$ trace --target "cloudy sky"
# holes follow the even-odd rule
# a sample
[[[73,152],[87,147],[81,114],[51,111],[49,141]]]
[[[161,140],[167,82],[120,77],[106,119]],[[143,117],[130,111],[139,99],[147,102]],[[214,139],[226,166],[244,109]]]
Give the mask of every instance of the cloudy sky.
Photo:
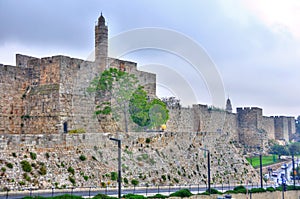
[[[112,1],[98,0],[75,1],[67,0],[54,0],[50,1],[30,0],[25,1],[17,0],[0,0],[0,64],[15,65],[15,54],[19,53],[39,57],[53,56],[59,54],[85,59],[93,52],[94,44],[94,27],[101,11],[105,17],[109,30],[109,37],[112,38],[131,30],[152,27],[171,30],[188,38],[199,45],[211,60],[221,80],[224,88],[225,98],[229,96],[234,107],[255,106],[263,108],[264,115],[289,115],[296,116],[300,115],[300,83],[300,0],[243,0],[239,1],[225,0],[182,1],[178,0],[167,1],[155,0],[116,0]],[[191,63],[178,55],[156,49],[143,49],[136,52],[129,53],[120,58],[132,60],[137,62],[140,69],[157,72],[159,85],[158,92],[160,96],[173,94],[182,99],[184,104],[198,103],[210,105],[214,104],[211,94],[216,91],[211,90],[204,74],[198,75],[193,74]],[[193,92],[194,97],[190,97],[189,92]]]

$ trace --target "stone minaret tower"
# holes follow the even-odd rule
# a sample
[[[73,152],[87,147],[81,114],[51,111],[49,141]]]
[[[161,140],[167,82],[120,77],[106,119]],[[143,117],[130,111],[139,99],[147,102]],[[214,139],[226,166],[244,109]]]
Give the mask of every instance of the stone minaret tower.
[[[230,99],[228,97],[226,104],[226,111],[231,113],[232,111],[232,107]]]
[[[99,64],[101,68],[102,72],[106,67],[107,63],[108,51],[108,29],[106,25],[105,24],[105,19],[102,15],[102,12],[101,15],[98,19],[98,23],[95,27],[95,62]]]

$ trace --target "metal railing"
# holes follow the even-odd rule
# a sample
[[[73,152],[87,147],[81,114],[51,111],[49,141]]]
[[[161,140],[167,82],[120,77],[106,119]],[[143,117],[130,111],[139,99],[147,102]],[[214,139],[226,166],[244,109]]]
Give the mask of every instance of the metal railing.
[[[81,196],[90,197],[90,198],[98,194],[102,194],[114,196],[118,196],[118,186],[110,187],[98,187],[92,186],[90,187],[69,187],[61,189],[57,188],[47,189],[39,189],[25,188],[18,190],[8,190],[0,192],[0,199],[9,199],[22,198],[28,196],[34,197],[37,196],[50,197],[67,194]],[[129,194],[137,194],[147,196],[158,194],[168,195],[182,189],[186,189],[190,190],[194,194],[198,194],[204,192],[208,189],[207,185],[199,184],[191,184],[187,185],[158,185],[149,187],[145,186],[122,186],[122,195]],[[248,189],[256,188],[260,188],[260,183],[243,184],[229,183],[225,184],[211,184],[211,188],[215,189],[221,192],[224,192],[228,190],[233,190],[237,186],[243,185]],[[272,187],[273,185],[265,183],[263,188]]]

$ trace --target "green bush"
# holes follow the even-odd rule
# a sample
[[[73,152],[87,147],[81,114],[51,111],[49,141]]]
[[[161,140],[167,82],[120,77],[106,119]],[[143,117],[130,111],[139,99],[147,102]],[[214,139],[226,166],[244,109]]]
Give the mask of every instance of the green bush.
[[[26,181],[30,182],[31,180],[30,175],[29,177],[27,173],[25,173],[24,172],[23,177]]]
[[[115,197],[113,197],[102,194],[99,194],[95,196],[94,195],[93,199],[118,199]]]
[[[97,158],[94,156],[92,156],[92,159],[96,161],[97,161]]]
[[[229,194],[236,194],[237,192],[233,190],[228,190],[224,193]]]
[[[30,152],[30,156],[32,160],[36,160],[37,156],[37,154],[33,152]]]
[[[111,179],[112,181],[116,181],[118,177],[118,176],[117,172],[111,172]]]
[[[233,190],[237,193],[244,193],[244,195],[247,191],[247,189],[243,186],[242,185],[235,187]]]
[[[199,194],[200,195],[210,195],[209,192],[206,191]]]
[[[13,168],[13,164],[8,162],[7,161],[6,166],[11,169]]]
[[[87,159],[85,155],[80,155],[79,159],[82,161],[85,161]]]
[[[80,196],[66,194],[65,195],[57,196],[53,197],[53,199],[82,199],[82,197]]]
[[[180,190],[175,192],[171,194],[170,193],[170,197],[189,197],[193,195],[188,189],[182,189]]]
[[[101,182],[101,187],[106,188],[106,183],[105,182]]]
[[[124,194],[122,198],[129,199],[146,199],[146,197],[142,195],[128,194],[125,195]]]
[[[68,167],[67,171],[70,173],[74,175],[75,173],[74,167],[73,169],[70,165],[70,167]]]
[[[128,184],[129,182],[127,178],[124,178],[123,180],[125,184]]]
[[[4,168],[3,166],[1,169],[2,172],[5,172],[6,170],[5,166]]]
[[[223,194],[223,193],[213,188],[210,189],[210,194],[208,190],[208,188],[205,192],[198,194],[200,195],[204,195],[217,194]]]
[[[80,196],[66,194],[64,195],[56,196],[52,197],[48,197],[36,196],[33,197],[27,196],[22,199],[84,199]]]
[[[179,183],[179,180],[176,178],[174,178],[174,181],[177,183]]]
[[[223,193],[213,188],[211,188],[210,191],[211,194],[221,194]],[[208,189],[205,191],[209,193]]]
[[[32,170],[32,168],[29,162],[25,160],[21,161],[21,164],[23,171],[27,172],[31,172]]]
[[[263,188],[253,188],[249,191],[251,191],[251,193],[258,193],[265,192],[267,191]]]
[[[88,176],[83,176],[84,180],[86,181],[90,178]]]
[[[151,139],[150,138],[146,138],[146,142],[148,145],[151,141]]]
[[[300,190],[300,186],[295,186],[295,187],[292,185],[291,185],[287,187],[287,190]]]
[[[132,185],[137,186],[139,183],[139,181],[135,179],[132,179],[131,181]]]
[[[46,151],[45,156],[48,160],[50,158],[50,154],[47,152]]]
[[[272,192],[276,191],[276,189],[272,187],[267,187],[266,190],[268,192]]]
[[[76,183],[74,178],[70,176],[69,175],[69,180],[74,186],[75,184]]]
[[[161,194],[157,194],[153,196],[149,196],[146,198],[161,198],[164,199],[169,197]]]
[[[25,182],[24,181],[20,181],[19,184],[19,185],[23,186],[21,185],[25,185]]]
[[[47,173],[47,169],[45,165],[41,166],[41,167],[39,171],[39,174],[44,175],[48,174]]]

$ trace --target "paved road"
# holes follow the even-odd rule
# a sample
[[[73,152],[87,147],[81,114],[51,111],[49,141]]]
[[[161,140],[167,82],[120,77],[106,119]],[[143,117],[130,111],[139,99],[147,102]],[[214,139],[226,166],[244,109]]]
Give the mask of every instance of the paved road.
[[[291,180],[291,176],[290,173],[291,173],[293,168],[292,165],[292,161],[291,161],[287,163],[286,163],[281,166],[281,168],[274,172],[277,172],[278,174],[277,178],[272,179],[276,182],[276,183],[281,184],[282,179],[282,175],[284,177],[288,184],[293,184],[293,180]],[[295,168],[296,170],[296,165],[300,164],[300,160],[296,161],[295,159]],[[283,168],[287,167],[286,168],[286,169]]]

